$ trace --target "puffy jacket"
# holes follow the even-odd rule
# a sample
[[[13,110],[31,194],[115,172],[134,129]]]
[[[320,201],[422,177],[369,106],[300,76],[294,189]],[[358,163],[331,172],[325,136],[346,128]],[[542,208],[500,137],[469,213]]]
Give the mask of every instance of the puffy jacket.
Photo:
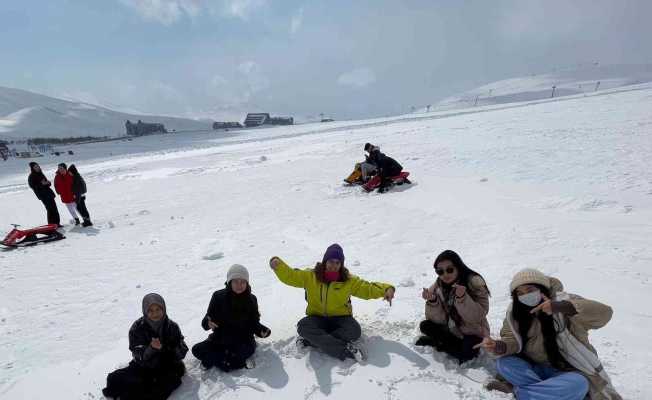
[[[384,297],[385,291],[393,286],[389,284],[377,282],[368,282],[352,274],[346,282],[323,283],[318,281],[313,269],[294,269],[290,267],[283,261],[279,259],[278,265],[274,272],[281,282],[291,286],[305,289],[307,304],[306,314],[317,316],[352,316],[351,296],[363,299],[374,299]]]
[[[73,176],[72,191],[76,198],[79,198],[83,196],[87,191],[86,183],[85,182],[83,178],[78,174],[77,174]]]
[[[236,296],[230,288],[226,288],[221,290],[214,292],[211,298],[206,315],[202,321],[202,327],[206,330],[210,329],[208,323],[208,318],[218,325],[209,338],[221,344],[229,345],[237,343],[249,342],[254,341],[253,335],[262,337],[264,331],[270,330],[259,322],[260,316],[256,297],[249,292],[239,296],[248,296],[249,303],[244,306],[239,308],[234,305]]]
[[[606,325],[610,320],[613,312],[611,307],[601,303],[563,292],[563,285],[558,279],[550,277],[552,301],[567,301],[571,303],[577,313],[571,316],[564,315],[560,313],[553,313],[557,335],[557,343],[561,354],[568,363],[586,377],[590,383],[589,395],[592,400],[623,400],[611,384],[610,379],[598,357],[597,352],[589,342],[588,331],[594,329],[598,329]],[[534,362],[541,363],[548,363],[548,358],[545,351],[543,335],[538,319],[534,319],[528,333],[527,340],[523,346],[523,340],[520,336],[517,322],[512,317],[512,307],[510,304],[500,333],[505,351],[501,356],[523,353]]]
[[[135,321],[129,331],[129,348],[132,353],[134,362],[142,367],[151,368],[163,368],[167,365],[182,360],[185,356],[188,350],[186,343],[178,325],[166,316],[161,331],[163,333],[159,336],[150,326],[145,320],[144,316]],[[158,337],[163,347],[159,350],[155,349],[150,346],[151,340],[156,337]]]
[[[479,276],[475,275],[469,280],[467,290],[464,296],[460,298],[456,298],[452,292],[451,295],[455,298],[450,306],[444,296],[440,279],[437,280],[430,289],[436,294],[436,299],[432,301],[427,301],[425,307],[425,314],[427,319],[433,322],[449,326],[451,332],[457,336],[466,335],[473,335],[483,337],[488,336],[490,332],[489,324],[486,318],[489,308],[489,292],[483,279]],[[451,307],[455,308],[462,322],[459,326],[451,317]]]
[[[56,197],[55,193],[52,190],[49,183],[45,184],[41,183],[45,180],[48,180],[42,172],[31,172],[28,178],[28,183],[30,187],[34,192],[36,194],[37,198],[41,200],[52,199]]]
[[[54,184],[55,190],[61,197],[62,203],[74,203],[74,197],[72,189],[73,183],[73,176],[67,173],[65,174],[61,174],[57,172],[54,179]]]

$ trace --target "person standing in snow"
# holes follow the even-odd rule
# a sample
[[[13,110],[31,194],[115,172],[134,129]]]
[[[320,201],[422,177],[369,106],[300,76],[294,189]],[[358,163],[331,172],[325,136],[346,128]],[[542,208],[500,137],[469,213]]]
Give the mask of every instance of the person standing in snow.
[[[61,228],[60,217],[55,200],[56,196],[51,187],[51,182],[46,178],[41,169],[39,164],[35,162],[29,162],[30,169],[30,173],[28,180],[29,187],[33,190],[36,196],[44,205],[47,211],[47,218],[48,224],[54,224]]]
[[[243,265],[233,264],[227,274],[226,287],[213,293],[205,316],[202,321],[202,327],[206,330],[213,330],[208,339],[193,346],[192,354],[199,359],[205,368],[217,367],[226,372],[246,367],[248,359],[254,354],[256,346],[255,335],[261,338],[266,338],[271,334],[271,330],[260,323],[260,314],[258,308],[257,298],[251,293],[251,287],[249,283],[249,273]]]
[[[129,348],[134,357],[127,367],[111,372],[107,377],[107,385],[102,391],[105,397],[123,400],[140,399],[162,400],[168,398],[173,391],[181,385],[181,378],[185,373],[185,368],[183,360],[188,350],[179,326],[168,317],[164,300],[159,294],[151,293],[144,296],[142,303],[143,316],[134,322],[129,331]]]
[[[55,190],[60,196],[62,201],[66,206],[74,220],[76,225],[80,225],[80,222],[76,212],[76,204],[72,190],[73,180],[73,176],[69,174],[65,163],[60,163],[58,166],[57,172],[54,179],[54,184]]]
[[[434,268],[438,277],[432,286],[423,289],[422,296],[426,301],[425,308],[426,319],[420,323],[420,330],[424,335],[417,340],[416,345],[421,346],[429,345],[456,358],[461,363],[473,359],[478,355],[479,350],[473,347],[479,343],[490,333],[489,325],[486,318],[489,308],[489,300],[490,292],[482,276],[465,265],[460,256],[452,250],[445,250],[435,258]]]
[[[486,387],[508,392],[511,388],[517,399],[583,400],[588,395],[591,400],[622,400],[620,396],[612,386],[608,375],[588,339],[588,330],[601,328],[608,323],[612,315],[612,308],[601,303],[563,292],[563,285],[558,279],[550,277],[535,269],[524,269],[515,275],[510,285],[512,303],[508,308],[498,341],[487,337],[478,346],[500,357],[496,361],[497,372],[509,383],[497,381],[490,382]]]
[[[75,165],[71,164],[68,168],[68,173],[73,176],[72,186],[72,190],[77,210],[81,215],[84,221],[81,226],[85,227],[92,226],[89,213],[85,203],[85,195],[87,191],[86,183],[83,178],[79,173]]]
[[[336,243],[327,248],[322,260],[314,268],[304,269],[293,269],[277,256],[270,259],[270,266],[280,281],[288,285],[304,289],[307,302],[306,316],[299,321],[297,328],[300,338],[296,341],[299,346],[315,346],[331,356],[343,360],[349,357],[361,362],[366,356],[363,348],[355,343],[361,337],[361,327],[352,315],[351,296],[366,299],[384,298],[391,304],[396,289],[391,284],[376,282],[368,282],[351,274],[344,265],[344,254],[342,248]]]

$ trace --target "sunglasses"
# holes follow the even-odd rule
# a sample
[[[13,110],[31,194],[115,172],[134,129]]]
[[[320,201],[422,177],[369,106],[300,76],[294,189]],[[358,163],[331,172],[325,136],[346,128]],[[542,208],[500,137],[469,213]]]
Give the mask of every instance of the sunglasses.
[[[453,267],[448,267],[444,269],[441,269],[435,268],[435,271],[438,276],[440,276],[444,274],[444,273],[449,274],[451,274],[455,272],[455,268]]]

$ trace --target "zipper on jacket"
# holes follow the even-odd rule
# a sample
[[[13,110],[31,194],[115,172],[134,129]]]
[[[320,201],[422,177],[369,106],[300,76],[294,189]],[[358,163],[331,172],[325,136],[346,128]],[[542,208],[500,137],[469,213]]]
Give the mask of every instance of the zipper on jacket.
[[[327,309],[327,308],[328,291],[330,284],[329,282],[327,285],[326,283],[326,294],[324,302],[324,316],[326,317],[328,316]],[[322,286],[323,288],[323,283]]]

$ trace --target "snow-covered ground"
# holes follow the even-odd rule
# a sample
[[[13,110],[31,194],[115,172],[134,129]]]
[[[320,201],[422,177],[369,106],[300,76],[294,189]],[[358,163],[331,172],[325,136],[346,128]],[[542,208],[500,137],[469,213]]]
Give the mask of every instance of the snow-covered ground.
[[[166,298],[170,317],[179,323],[190,347],[207,336],[199,325],[213,291],[222,287],[229,265],[240,262],[249,268],[254,293],[258,296],[263,322],[272,328],[272,337],[259,341],[256,369],[227,374],[202,370],[190,353],[185,360],[188,372],[172,399],[302,399],[336,398],[411,399],[435,394],[438,399],[501,399],[510,397],[483,391],[482,382],[491,371],[491,362],[484,357],[461,370],[447,357],[413,346],[424,311],[420,291],[436,279],[431,265],[437,253],[448,248],[458,251],[469,266],[484,274],[493,293],[489,318],[493,332],[497,334],[508,303],[508,283],[516,270],[533,266],[562,279],[568,291],[604,302],[615,308],[613,321],[590,336],[617,388],[627,400],[652,398],[652,351],[647,343],[652,329],[651,295],[652,177],[652,86],[640,85],[633,90],[559,100],[380,120],[285,127],[230,135],[151,136],[126,143],[115,142],[80,146],[73,159],[44,158],[40,161],[51,176],[58,161],[76,162],[89,187],[87,203],[96,226],[88,229],[66,227],[67,240],[0,253],[0,399],[99,399],[107,373],[129,361],[127,330],[139,315],[142,296],[155,290]],[[295,267],[313,265],[333,241],[342,244],[351,271],[367,279],[393,283],[398,289],[392,308],[383,302],[353,300],[354,313],[361,323],[371,357],[366,365],[331,360],[315,350],[305,355],[295,349],[296,321],[305,314],[303,291],[280,284],[268,267],[268,258],[278,254]],[[414,184],[380,195],[341,185],[368,140],[378,145],[411,172]],[[26,186],[25,159],[0,164],[0,227],[15,222],[28,226],[44,223],[44,209]]]
[[[552,98],[552,87],[555,86],[554,97],[590,94],[600,90],[620,88],[631,85],[635,85],[652,81],[652,64],[601,65],[597,63],[557,69],[551,72],[496,81],[440,101],[435,105],[435,109],[440,110],[463,108],[475,105],[484,105],[501,104],[546,99]]]

